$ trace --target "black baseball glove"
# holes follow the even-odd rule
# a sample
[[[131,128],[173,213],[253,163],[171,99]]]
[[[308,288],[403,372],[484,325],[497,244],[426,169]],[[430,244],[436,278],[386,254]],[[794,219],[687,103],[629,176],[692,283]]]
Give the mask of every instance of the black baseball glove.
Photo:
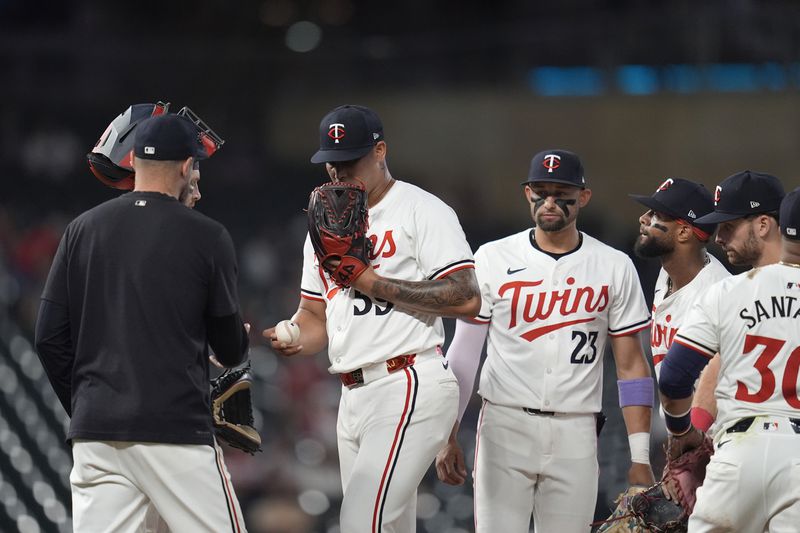
[[[211,410],[215,433],[218,438],[231,446],[252,454],[261,450],[261,438],[254,426],[251,392],[252,378],[250,360],[243,365],[232,369],[227,369],[216,379],[211,380]]]
[[[308,227],[311,241],[320,264],[329,274],[335,283],[342,287],[349,287],[369,266],[369,254],[372,245],[366,234],[369,225],[368,220],[367,192],[361,185],[338,182],[331,182],[318,187],[311,193],[308,208]]]

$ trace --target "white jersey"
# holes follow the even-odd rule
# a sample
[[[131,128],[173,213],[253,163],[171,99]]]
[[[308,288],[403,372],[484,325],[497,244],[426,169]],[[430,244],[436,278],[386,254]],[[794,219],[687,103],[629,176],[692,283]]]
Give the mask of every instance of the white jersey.
[[[630,335],[649,326],[650,318],[635,268],[628,256],[583,233],[581,245],[574,251],[557,259],[535,248],[531,241],[532,230],[526,230],[500,240],[485,244],[475,253],[476,271],[482,298],[482,306],[477,321],[490,323],[487,347],[488,356],[481,373],[479,393],[492,403],[514,407],[525,407],[564,413],[591,413],[600,411],[602,400],[603,355],[608,336]]]
[[[316,259],[310,239],[306,236],[301,291],[301,297],[326,302],[328,346],[331,373],[344,373],[400,355],[418,353],[432,349],[444,343],[444,331],[441,317],[398,309],[390,302],[372,299],[353,288],[341,289],[335,285]],[[439,279],[461,269],[475,267],[472,253],[455,212],[438,198],[414,185],[396,180],[384,198],[375,206],[369,208],[369,237],[373,245],[369,263],[380,276],[411,281]]]
[[[715,394],[718,408],[717,422],[721,428],[743,417],[765,414],[795,418],[800,416],[800,383],[797,378],[800,367],[800,269],[780,264],[773,264],[722,280],[710,288],[695,302],[674,341],[710,357],[719,351],[721,359],[721,367]]]
[[[672,343],[674,337],[682,323],[692,304],[703,291],[718,281],[731,275],[715,257],[708,253],[709,261],[688,284],[666,297],[669,277],[666,271],[662,267],[655,286],[652,312],[653,314],[650,339],[650,343],[656,377],[660,374],[660,365]]]

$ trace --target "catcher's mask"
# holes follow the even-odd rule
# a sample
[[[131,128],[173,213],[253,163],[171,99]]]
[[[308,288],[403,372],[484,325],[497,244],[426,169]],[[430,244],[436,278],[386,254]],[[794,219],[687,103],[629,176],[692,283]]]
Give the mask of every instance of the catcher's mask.
[[[155,104],[138,104],[132,105],[112,121],[107,127],[87,157],[91,171],[101,182],[113,188],[123,190],[134,190],[135,174],[132,162],[136,126],[144,119],[168,113],[170,103],[159,102]],[[203,146],[206,158],[210,157],[226,142],[218,135],[195,113],[185,105],[177,114],[188,118],[196,125],[198,132],[198,141]]]

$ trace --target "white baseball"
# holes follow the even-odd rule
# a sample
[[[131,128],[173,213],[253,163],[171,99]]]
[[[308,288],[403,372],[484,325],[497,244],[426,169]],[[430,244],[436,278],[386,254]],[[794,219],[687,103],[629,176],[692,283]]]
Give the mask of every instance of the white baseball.
[[[294,345],[298,343],[300,338],[300,330],[297,324],[288,320],[283,320],[276,325],[275,330],[277,341],[289,345]]]

